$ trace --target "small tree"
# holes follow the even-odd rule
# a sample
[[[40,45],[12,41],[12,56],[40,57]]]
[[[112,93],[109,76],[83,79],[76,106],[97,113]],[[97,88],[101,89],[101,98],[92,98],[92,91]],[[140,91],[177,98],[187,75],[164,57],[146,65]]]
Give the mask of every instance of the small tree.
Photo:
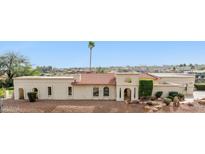
[[[152,96],[153,86],[153,80],[140,80],[139,83],[139,97],[147,97]]]
[[[32,68],[27,58],[24,57],[24,56],[14,52],[8,52],[1,56],[0,57],[0,74],[2,75],[6,75],[5,86],[8,87],[13,86],[13,78],[17,76],[23,76],[33,75],[37,75],[41,74],[36,69],[32,69]]]

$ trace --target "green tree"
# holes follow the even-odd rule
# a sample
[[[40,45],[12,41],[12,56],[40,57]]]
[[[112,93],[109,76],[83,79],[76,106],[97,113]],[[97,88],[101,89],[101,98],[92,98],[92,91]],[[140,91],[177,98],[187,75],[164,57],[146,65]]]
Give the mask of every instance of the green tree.
[[[35,74],[38,75],[38,70],[33,70],[27,58],[22,55],[19,54],[14,52],[9,52],[0,56],[0,74],[2,75],[6,75],[5,86],[10,87],[8,86],[13,86],[13,78],[18,76],[35,75]]]
[[[90,70],[91,72],[92,62],[92,50],[95,46],[95,42],[91,41],[89,41],[88,46],[88,47],[90,50]]]

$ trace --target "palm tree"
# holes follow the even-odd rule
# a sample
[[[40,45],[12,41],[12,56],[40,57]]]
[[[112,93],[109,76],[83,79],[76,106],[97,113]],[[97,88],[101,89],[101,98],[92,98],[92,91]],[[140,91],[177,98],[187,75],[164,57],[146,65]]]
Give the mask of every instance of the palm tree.
[[[88,47],[90,50],[90,70],[91,72],[92,62],[92,50],[95,46],[95,42],[91,41],[89,41],[88,46]]]

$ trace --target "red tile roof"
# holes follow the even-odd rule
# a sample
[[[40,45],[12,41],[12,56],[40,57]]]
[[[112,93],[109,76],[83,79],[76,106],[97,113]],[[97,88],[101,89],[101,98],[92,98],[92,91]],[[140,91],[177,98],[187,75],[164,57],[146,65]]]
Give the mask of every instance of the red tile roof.
[[[103,74],[91,73],[87,73],[85,74],[81,74],[81,80],[79,81],[74,82],[73,84],[78,85],[115,85],[116,83],[116,81],[115,74],[111,73]]]
[[[138,77],[141,79],[145,79],[158,80],[159,78],[153,75],[146,73],[141,73],[143,74],[139,74]]]
[[[114,73],[106,73],[102,74],[94,73],[84,73],[86,74],[81,74],[81,79],[78,81],[72,83],[75,85],[116,85],[116,78]],[[137,77],[141,79],[146,79],[157,80],[158,78],[158,77],[151,75],[147,73],[142,73],[144,74],[136,74],[136,78]]]

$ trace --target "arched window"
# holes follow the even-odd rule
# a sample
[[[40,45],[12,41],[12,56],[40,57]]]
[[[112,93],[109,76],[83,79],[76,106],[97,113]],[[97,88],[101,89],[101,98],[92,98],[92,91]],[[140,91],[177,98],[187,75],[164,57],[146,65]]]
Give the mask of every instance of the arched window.
[[[103,92],[104,97],[105,96],[109,96],[109,88],[108,87],[104,87]]]

